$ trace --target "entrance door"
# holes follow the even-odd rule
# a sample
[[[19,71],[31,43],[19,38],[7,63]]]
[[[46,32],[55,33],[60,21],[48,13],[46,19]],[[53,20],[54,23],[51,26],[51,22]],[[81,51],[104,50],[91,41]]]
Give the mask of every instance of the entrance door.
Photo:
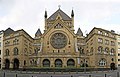
[[[9,69],[10,63],[9,59],[5,59],[5,69]]]
[[[19,60],[15,58],[14,61],[13,65],[13,69],[19,69]]]
[[[111,63],[110,66],[111,70],[115,70],[115,63]]]

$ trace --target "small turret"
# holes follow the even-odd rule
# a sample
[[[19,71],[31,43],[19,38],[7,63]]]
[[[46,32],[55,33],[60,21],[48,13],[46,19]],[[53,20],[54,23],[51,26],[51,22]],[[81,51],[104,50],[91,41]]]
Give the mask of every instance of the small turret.
[[[39,28],[35,34],[35,37],[40,37],[42,34]]]
[[[71,16],[72,17],[74,17],[74,11],[72,9]]]
[[[83,36],[83,34],[80,28],[79,28],[76,34],[76,35],[81,36]]]
[[[45,13],[44,17],[47,18],[47,11],[45,9]]]

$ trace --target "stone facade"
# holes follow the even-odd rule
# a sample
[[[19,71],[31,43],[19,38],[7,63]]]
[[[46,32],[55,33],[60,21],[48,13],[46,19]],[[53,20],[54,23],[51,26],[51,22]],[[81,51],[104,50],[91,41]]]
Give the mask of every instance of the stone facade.
[[[77,33],[74,33],[74,12],[72,9],[71,16],[70,18],[67,14],[66,14],[59,8],[58,10],[49,17],[47,17],[47,11],[45,11],[45,29],[43,35],[40,30],[39,28],[37,32],[36,33],[34,38],[33,38],[22,29],[23,30],[19,30],[15,31],[9,28],[3,33],[5,33],[4,38],[4,67],[7,68],[16,68],[14,69],[21,68],[80,68],[84,67],[97,68],[110,68],[111,63],[113,63],[115,65],[117,61],[116,60],[116,35],[114,31],[109,31],[99,28],[93,28],[89,34],[86,35],[88,36],[83,36],[83,34],[80,28],[78,29]]]
[[[8,28],[8,29],[4,31],[4,54],[3,52],[4,58],[3,56],[4,60],[4,67],[2,68],[10,69],[8,68],[12,68],[16,69],[25,67],[29,65],[29,54],[31,54],[33,50],[33,44],[32,46],[33,40],[33,38],[26,33],[23,29],[15,31],[10,28]]]
[[[120,35],[116,35],[117,41],[117,55],[116,53],[117,59],[116,57],[117,62],[117,66],[120,67]]]
[[[0,31],[0,69],[2,69],[3,61],[3,35],[4,35],[3,31]]]

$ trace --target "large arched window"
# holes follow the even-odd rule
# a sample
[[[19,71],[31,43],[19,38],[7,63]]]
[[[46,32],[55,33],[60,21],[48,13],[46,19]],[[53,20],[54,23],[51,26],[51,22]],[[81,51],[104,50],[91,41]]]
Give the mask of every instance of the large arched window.
[[[98,48],[98,53],[102,53],[103,49],[102,45],[101,47],[100,45]]]
[[[109,52],[109,48],[107,47],[106,46],[104,53],[105,54],[107,54]]]
[[[110,55],[114,55],[115,50],[114,49],[113,47],[110,52]]]
[[[9,49],[6,49],[5,52],[5,56],[9,56],[10,54],[10,53]]]
[[[62,67],[62,60],[60,59],[56,59],[55,62],[55,67]]]
[[[14,55],[18,55],[19,51],[17,47],[15,47],[14,50]]]
[[[73,59],[69,59],[67,62],[67,66],[69,67],[73,66],[71,67],[75,66],[75,61]]]
[[[106,59],[102,58],[103,59],[99,60],[99,66],[105,66],[107,62],[106,63]]]
[[[50,67],[50,61],[48,59],[44,59],[43,62],[43,67]]]

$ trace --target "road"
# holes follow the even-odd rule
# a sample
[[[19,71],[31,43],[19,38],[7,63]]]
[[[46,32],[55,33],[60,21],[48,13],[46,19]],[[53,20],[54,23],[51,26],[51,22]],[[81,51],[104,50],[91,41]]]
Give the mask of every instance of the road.
[[[6,71],[2,70],[4,71],[0,71],[0,77],[101,77],[105,77],[105,73],[106,75],[106,77],[118,77],[117,75],[119,71],[119,75],[120,74],[119,70],[111,71],[100,71],[86,72],[87,73],[81,72],[62,72],[64,73],[59,72],[53,73],[55,72],[38,72],[24,71]],[[5,76],[4,75],[5,73]]]

